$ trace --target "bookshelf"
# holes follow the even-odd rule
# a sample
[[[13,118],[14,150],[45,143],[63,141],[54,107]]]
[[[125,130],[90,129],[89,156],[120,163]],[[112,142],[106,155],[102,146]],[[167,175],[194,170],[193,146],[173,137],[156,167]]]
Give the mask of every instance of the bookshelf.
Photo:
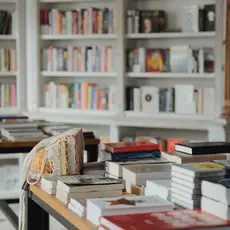
[[[182,20],[181,12],[182,0],[167,0],[161,1],[151,0],[147,1],[111,0],[29,0],[27,3],[26,17],[32,19],[27,22],[27,42],[27,56],[29,61],[27,67],[28,80],[27,91],[29,96],[27,101],[28,107],[28,114],[39,116],[51,121],[77,123],[77,124],[88,125],[108,126],[110,131],[109,134],[112,141],[118,141],[126,127],[141,127],[169,129],[175,129],[178,135],[181,130],[192,130],[205,131],[209,140],[225,140],[225,132],[224,128],[226,121],[220,118],[223,101],[223,68],[225,55],[223,46],[225,25],[224,24],[225,13],[224,0],[204,0],[200,1],[196,0],[187,0],[188,4],[203,6],[207,4],[215,4],[216,8],[216,14],[215,31],[187,32],[135,33],[128,33],[126,26],[127,9],[156,9],[165,10],[168,14],[168,29],[180,28]],[[177,84],[187,84],[194,85],[195,88],[213,88],[215,92],[214,112],[208,115],[200,114],[185,114],[160,112],[149,114],[139,111],[126,111],[126,87],[131,85],[140,86],[172,87]],[[128,49],[144,47],[145,48],[166,49],[172,46],[178,46],[185,45],[195,49],[210,48],[215,48],[215,72],[183,72],[179,73],[165,72],[130,72],[126,65],[127,60],[126,51]],[[116,10],[116,31],[108,34],[45,34],[40,32],[40,9],[45,9],[70,10],[89,7],[102,8],[107,7]],[[87,82],[94,82],[107,86],[116,86],[116,110],[89,110],[73,108],[44,108],[44,83],[51,81],[59,84],[66,83],[73,83],[74,81]],[[53,71],[41,70],[40,50],[49,46],[56,47],[68,47],[68,45],[77,46],[111,46],[115,48],[116,52],[116,56],[115,71],[111,72],[97,71],[98,72],[86,71]]]

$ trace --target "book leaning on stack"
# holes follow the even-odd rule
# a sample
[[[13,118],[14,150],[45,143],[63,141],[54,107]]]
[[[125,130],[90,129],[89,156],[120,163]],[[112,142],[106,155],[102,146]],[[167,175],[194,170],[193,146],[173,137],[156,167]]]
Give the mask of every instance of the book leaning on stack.
[[[108,197],[112,197],[121,196],[122,194],[123,187],[123,183],[120,181],[113,178],[108,178],[101,176],[80,175],[78,176],[66,176],[61,178],[57,183],[56,197],[61,201],[66,204],[68,204],[71,198],[78,200],[88,199],[89,198]]]

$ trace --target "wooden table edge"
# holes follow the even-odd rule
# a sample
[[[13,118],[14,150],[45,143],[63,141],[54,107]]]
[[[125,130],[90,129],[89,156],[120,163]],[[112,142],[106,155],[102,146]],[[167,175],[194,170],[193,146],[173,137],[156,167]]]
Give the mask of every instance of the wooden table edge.
[[[56,195],[50,195],[44,191],[37,185],[35,186],[30,186],[30,191],[40,198],[42,200],[48,205],[61,215],[78,229],[91,230],[97,229],[95,225],[91,224],[85,217],[80,217],[76,214],[68,209],[67,205],[66,205],[59,201],[58,200],[55,196]]]

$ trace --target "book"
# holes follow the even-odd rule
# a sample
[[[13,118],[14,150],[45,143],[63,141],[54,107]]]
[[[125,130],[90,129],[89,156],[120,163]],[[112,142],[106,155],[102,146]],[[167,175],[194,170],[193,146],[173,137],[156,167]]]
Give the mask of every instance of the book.
[[[229,222],[215,216],[206,212],[199,210],[176,210],[172,211],[153,213],[149,213],[130,215],[122,215],[106,216],[101,218],[100,224],[101,224],[109,229],[116,229],[137,230],[142,229],[151,230],[154,228],[158,230],[167,230],[190,229],[207,228],[209,229],[213,227],[222,226],[229,226]]]
[[[166,200],[171,200],[171,180],[148,180],[146,181],[145,194],[146,196],[153,195],[157,195]]]
[[[203,162],[201,163],[193,163],[177,165],[172,165],[172,171],[174,171],[183,174],[187,176],[196,177],[204,177],[211,176],[209,177],[216,176],[220,176],[220,177],[225,175],[225,171],[224,166],[211,162]]]
[[[137,185],[145,185],[147,180],[153,179],[151,180],[158,179],[170,179],[171,177],[171,165],[170,163],[167,163],[163,164],[138,165],[131,167],[124,167],[123,170],[123,179],[127,181],[132,184]]]
[[[102,216],[120,215],[125,214],[132,214],[139,213],[150,212],[169,211],[173,209],[173,204],[157,196],[151,196],[147,197],[141,196],[124,196],[122,197],[105,198],[99,199],[88,199],[87,202],[87,219],[91,221],[94,225],[99,225],[99,218]]]
[[[68,209],[69,209],[79,216],[81,217],[85,217],[86,215],[86,211],[87,210],[83,211],[80,210],[71,203],[68,203]]]
[[[78,176],[67,176],[61,180],[58,180],[57,184],[57,188],[69,193],[81,193],[93,191],[114,190],[112,189],[122,190],[123,188],[123,184],[118,180],[112,178],[108,178],[101,176],[80,175],[76,175]]]
[[[210,153],[208,154],[225,153],[229,153],[230,151],[230,143],[226,142],[186,142],[182,144],[176,144],[175,149],[177,150],[175,151],[183,152],[189,154],[203,154]]]
[[[203,180],[201,185],[202,193],[203,196],[210,198],[227,205],[230,205],[230,178],[224,178],[220,179],[211,179]]]
[[[214,4],[209,4],[211,5],[205,5],[204,8],[204,30],[207,31],[215,31],[215,21],[216,17],[215,6]]]
[[[176,152],[161,152],[161,156],[165,159],[169,161],[174,162],[178,164],[191,163],[200,162],[204,162],[216,160],[223,160],[227,159],[227,156],[223,154],[206,154],[192,155],[180,152],[174,151]]]
[[[158,150],[159,148],[159,146],[150,142],[146,141],[138,141],[136,142],[119,142],[109,143],[103,144],[103,149],[111,153],[117,153],[134,152],[149,151],[154,150]]]
[[[225,220],[228,220],[229,222],[230,216],[230,212],[229,205],[228,205],[225,203],[220,202],[204,196],[202,196],[201,201],[201,208],[202,210],[210,213]]]

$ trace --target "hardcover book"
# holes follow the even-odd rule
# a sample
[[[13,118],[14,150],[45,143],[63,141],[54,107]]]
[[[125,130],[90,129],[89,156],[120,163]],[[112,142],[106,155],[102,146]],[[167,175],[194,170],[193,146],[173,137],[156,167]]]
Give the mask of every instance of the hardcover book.
[[[229,226],[229,222],[215,216],[206,212],[199,210],[175,210],[175,211],[152,213],[137,214],[133,215],[111,216],[102,217],[100,223],[109,229],[114,229],[137,230],[141,229],[150,230],[155,229],[160,230],[170,230],[187,229],[200,228],[209,227],[207,228],[218,226]]]

